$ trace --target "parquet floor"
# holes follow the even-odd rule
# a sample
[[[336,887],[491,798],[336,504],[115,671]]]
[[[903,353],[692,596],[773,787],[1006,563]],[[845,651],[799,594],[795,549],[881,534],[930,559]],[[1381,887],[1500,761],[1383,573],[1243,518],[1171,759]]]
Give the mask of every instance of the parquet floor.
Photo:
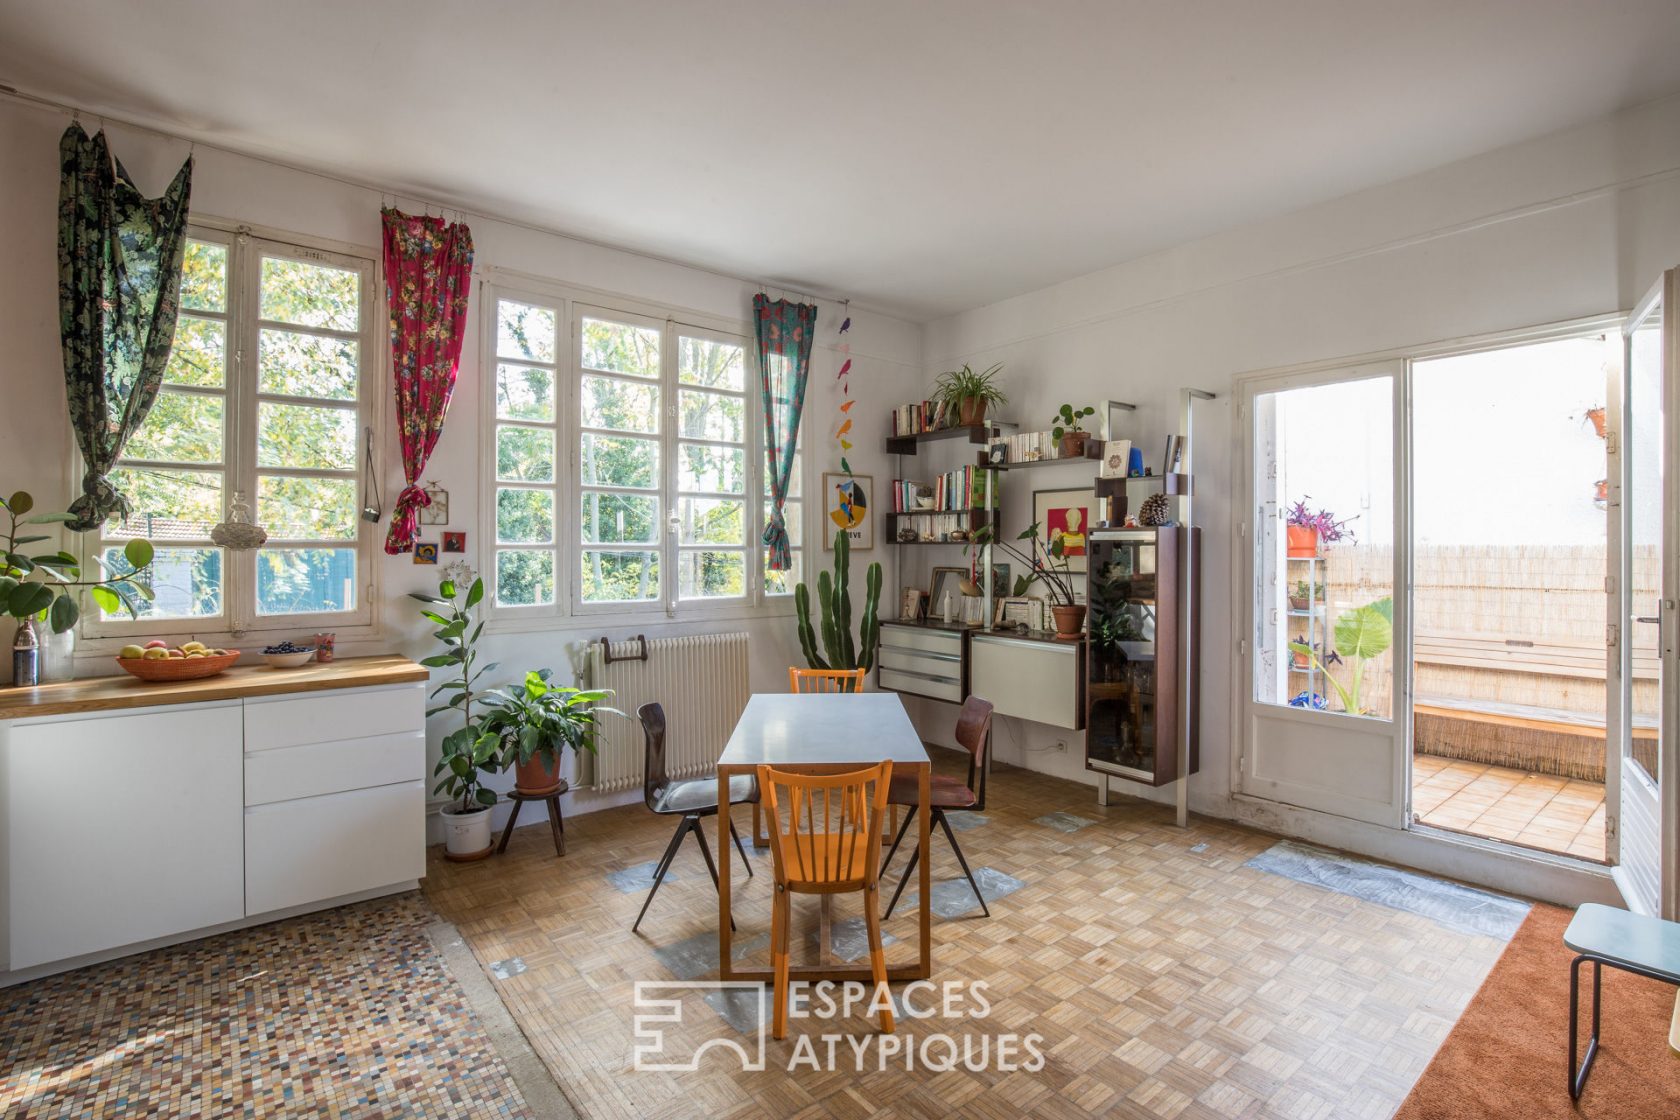
[[[1459,760],[1420,755],[1414,757],[1413,804],[1415,819],[1429,825],[1598,861],[1605,860],[1605,793],[1603,784]]]
[[[520,831],[504,857],[475,864],[448,864],[434,853],[425,892],[497,979],[495,987],[580,1114],[588,1118],[749,1120],[976,1117],[1302,1118],[1308,1120],[1381,1120],[1392,1115],[1500,953],[1503,941],[1448,930],[1432,920],[1244,866],[1276,838],[1219,822],[1195,819],[1187,832],[1173,828],[1169,809],[1132,800],[1099,809],[1087,787],[1000,765],[993,773],[985,824],[957,833],[971,866],[997,869],[1025,884],[991,903],[992,915],[933,919],[935,980],[986,981],[990,1017],[900,1019],[899,1030],[921,1054],[883,1056],[882,1039],[861,1015],[840,1022],[794,1021],[786,1042],[769,1041],[766,1070],[743,1073],[735,1056],[710,1050],[691,1072],[637,1072],[632,1069],[634,981],[674,979],[672,950],[715,939],[716,895],[692,844],[675,862],[681,879],[662,888],[639,935],[629,931],[643,896],[616,890],[606,877],[659,857],[674,825],[633,806],[568,820],[569,855],[556,859],[545,827]],[[1043,1067],[1005,1072],[991,1059],[936,1072],[947,1052],[932,1036],[947,1033],[972,1056],[1008,1033],[1042,1035]],[[699,997],[684,997],[682,1025],[669,1027],[666,1052],[679,1055],[709,1038],[747,1039]],[[739,946],[769,930],[769,862],[757,856],[758,878],[734,877]],[[843,1034],[864,1048],[859,1058],[842,1039],[833,1069],[789,1068],[802,1036]],[[914,938],[914,910],[902,905],[885,928],[901,939]],[[957,876],[956,862],[935,834],[935,882]],[[936,750],[940,768],[957,772],[958,756]],[[806,910],[800,934],[815,928],[814,910]]]

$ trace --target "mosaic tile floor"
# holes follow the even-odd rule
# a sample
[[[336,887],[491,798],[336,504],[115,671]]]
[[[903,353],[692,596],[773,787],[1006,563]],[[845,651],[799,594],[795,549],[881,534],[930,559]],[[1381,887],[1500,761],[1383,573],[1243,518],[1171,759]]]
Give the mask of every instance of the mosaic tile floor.
[[[0,990],[0,1114],[8,1118],[166,1117],[503,1118],[522,1120],[531,1114],[425,929],[436,917],[417,892],[230,933]]]

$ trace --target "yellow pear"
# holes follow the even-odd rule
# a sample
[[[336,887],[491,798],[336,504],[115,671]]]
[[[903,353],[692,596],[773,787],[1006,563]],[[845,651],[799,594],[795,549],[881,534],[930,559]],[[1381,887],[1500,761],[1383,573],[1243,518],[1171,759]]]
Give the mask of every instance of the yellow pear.
[[[169,655],[168,651],[160,647],[152,647],[154,648],[145,649],[142,654],[143,659],[150,660],[158,660],[167,659]]]
[[[117,656],[122,659],[127,659],[142,658],[145,653],[144,648],[134,644],[124,645]]]

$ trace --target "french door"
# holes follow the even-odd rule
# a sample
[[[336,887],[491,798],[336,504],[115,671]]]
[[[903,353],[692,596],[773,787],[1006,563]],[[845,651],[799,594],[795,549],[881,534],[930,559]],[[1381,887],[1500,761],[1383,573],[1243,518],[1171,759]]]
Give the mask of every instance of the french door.
[[[1680,348],[1674,321],[1678,270],[1669,270],[1636,309],[1624,328],[1625,362],[1611,377],[1608,412],[1612,439],[1612,499],[1609,657],[1611,766],[1607,767],[1607,797],[1619,810],[1609,849],[1616,880],[1630,909],[1680,921],[1680,671],[1677,655],[1677,604],[1680,600]]]

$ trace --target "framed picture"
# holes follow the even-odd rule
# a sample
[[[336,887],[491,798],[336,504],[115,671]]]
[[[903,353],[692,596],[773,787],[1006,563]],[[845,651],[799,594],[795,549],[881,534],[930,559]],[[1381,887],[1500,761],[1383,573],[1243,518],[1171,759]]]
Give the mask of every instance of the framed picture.
[[[953,618],[963,618],[966,607],[960,587],[962,581],[968,577],[968,569],[960,567],[935,567],[932,571],[930,595],[928,609],[930,616],[943,617],[945,595],[950,594]]]
[[[924,621],[926,617],[927,592],[918,588],[907,588],[901,588],[901,604],[898,618],[902,621]]]
[[[466,549],[466,533],[462,531],[445,531],[442,535],[442,552],[447,553],[464,553]]]
[[[1088,539],[1093,513],[1100,507],[1091,489],[1076,488],[1059,490],[1040,490],[1034,492],[1034,518],[1040,526],[1046,547],[1059,540],[1062,547],[1062,555],[1070,572],[1083,573],[1088,570]]]
[[[431,504],[417,510],[417,521],[419,525],[440,526],[449,524],[449,496],[447,491],[437,486],[436,482],[428,482],[423,489],[431,500]]]
[[[1009,596],[1012,592],[1012,587],[1010,581],[1010,565],[1006,563],[993,563],[992,568],[992,595],[995,600],[1000,597]]]
[[[412,563],[434,565],[438,563],[438,545],[433,542],[417,542],[414,546]]]
[[[872,477],[864,475],[850,475],[835,472],[822,475],[824,499],[823,548],[832,551],[835,530],[847,531],[851,550],[873,549],[874,539],[873,520],[871,516],[872,496]]]

